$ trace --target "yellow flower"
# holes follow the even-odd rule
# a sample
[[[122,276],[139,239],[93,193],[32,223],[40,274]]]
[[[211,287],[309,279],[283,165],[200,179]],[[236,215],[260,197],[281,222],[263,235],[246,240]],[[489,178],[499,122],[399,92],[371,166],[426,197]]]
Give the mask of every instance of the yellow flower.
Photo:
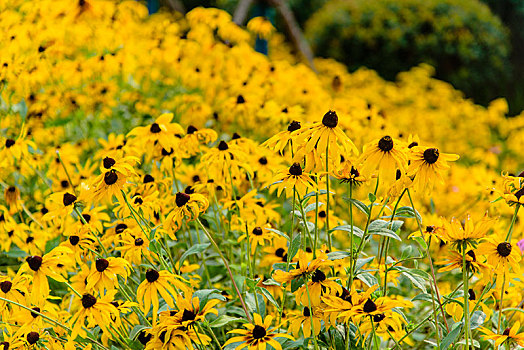
[[[292,340],[294,340],[292,336],[284,333],[275,333],[277,327],[273,328],[270,328],[274,317],[268,314],[263,321],[259,314],[255,313],[253,316],[254,320],[254,324],[247,323],[243,326],[247,329],[235,329],[227,333],[242,334],[239,336],[235,336],[227,340],[224,344],[224,346],[235,343],[242,343],[234,348],[235,350],[247,348],[249,350],[257,350],[265,348],[269,345],[278,350],[282,348],[279,342],[275,338],[286,338]]]
[[[508,273],[510,266],[516,274],[520,272],[519,262],[521,259],[521,253],[519,248],[506,241],[503,237],[493,238],[495,237],[489,237],[487,241],[480,244],[478,248],[478,253],[487,256],[488,263],[492,266],[494,273],[499,274]]]
[[[275,29],[271,23],[267,18],[263,17],[253,17],[247,24],[247,29],[252,32],[259,36],[260,38],[264,39],[268,39],[275,30]]]
[[[131,265],[127,260],[120,258],[110,257],[106,259],[99,257],[91,267],[91,271],[87,278],[87,284],[86,288],[89,292],[94,289],[101,293],[105,290],[111,290],[118,286],[118,280],[117,276],[121,276],[126,280],[130,273]]]
[[[505,342],[518,344],[520,346],[524,347],[524,333],[519,333],[520,326],[520,322],[516,321],[511,328],[506,328],[502,334],[497,334],[486,328],[480,326],[479,330],[484,333],[483,338],[495,341],[495,347],[497,348]]]
[[[361,166],[362,172],[367,175],[377,174],[381,183],[392,184],[396,177],[397,169],[404,173],[408,162],[404,144],[402,142],[395,140],[389,136],[385,136],[380,139],[371,142],[364,146],[364,150],[359,159]]]
[[[196,219],[199,215],[207,210],[209,203],[207,199],[203,195],[195,193],[189,194],[181,192],[177,192],[175,196],[174,204],[176,205],[167,216],[164,226],[171,238],[176,240],[175,232],[181,227],[182,221],[185,217],[189,221]]]
[[[157,143],[167,150],[174,148],[178,142],[175,134],[183,135],[184,131],[183,129],[178,123],[170,123],[173,118],[173,113],[166,113],[161,115],[149,126],[137,127],[130,131],[126,136],[135,136],[134,140],[138,145],[143,146],[152,147]]]
[[[278,197],[285,189],[285,194],[287,198],[293,197],[293,191],[295,190],[298,196],[302,198],[310,191],[316,191],[316,185],[308,174],[303,172],[301,167],[299,163],[295,163],[287,170],[283,170],[278,173],[273,179],[273,183],[276,187]]]
[[[447,162],[459,160],[459,156],[455,154],[450,154],[440,153],[437,148],[433,148],[418,146],[416,146],[410,149],[409,156],[411,162],[407,171],[407,175],[411,177],[414,176],[414,183],[415,189],[421,192],[430,191],[432,190],[435,182],[437,180],[441,183],[445,183],[442,174],[443,171],[449,169]]]

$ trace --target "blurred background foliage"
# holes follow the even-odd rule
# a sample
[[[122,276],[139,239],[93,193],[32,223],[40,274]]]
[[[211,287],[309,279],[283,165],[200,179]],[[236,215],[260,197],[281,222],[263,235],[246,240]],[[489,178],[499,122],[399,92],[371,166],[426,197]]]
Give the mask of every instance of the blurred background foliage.
[[[524,32],[521,28],[524,21],[524,0],[306,0],[287,0],[289,5],[306,36],[316,56],[333,58],[345,64],[351,72],[363,66],[376,70],[384,79],[394,80],[399,72],[405,71],[422,62],[430,64],[436,68],[436,77],[452,84],[477,103],[486,105],[495,98],[504,97],[508,100],[511,115],[520,113],[524,108],[524,82],[522,78],[524,71]],[[187,10],[200,6],[221,8],[233,14],[240,0],[181,0]],[[275,25],[282,32],[282,24],[277,16]],[[258,0],[258,4],[264,5],[265,0]]]

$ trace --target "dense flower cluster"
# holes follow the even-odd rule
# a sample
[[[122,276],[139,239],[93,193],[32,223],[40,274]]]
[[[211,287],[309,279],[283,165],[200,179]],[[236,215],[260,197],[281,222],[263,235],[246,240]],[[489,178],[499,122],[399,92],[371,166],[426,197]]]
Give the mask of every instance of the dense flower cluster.
[[[0,344],[5,349],[45,348],[50,349],[263,349],[392,347],[479,343],[481,348],[516,343],[524,347],[522,259],[523,225],[518,216],[524,192],[524,174],[519,172],[524,135],[524,115],[505,120],[506,102],[495,100],[488,109],[475,105],[446,84],[430,77],[430,68],[421,66],[401,75],[396,83],[384,82],[373,71],[361,70],[351,74],[334,61],[316,60],[318,75],[292,59],[278,35],[260,18],[243,30],[222,10],[197,8],[183,17],[160,13],[148,18],[146,9],[136,1],[14,1],[0,3],[0,36],[5,49],[0,52],[0,176],[4,194],[0,202]],[[250,48],[256,34],[270,39],[271,56],[265,57]]]

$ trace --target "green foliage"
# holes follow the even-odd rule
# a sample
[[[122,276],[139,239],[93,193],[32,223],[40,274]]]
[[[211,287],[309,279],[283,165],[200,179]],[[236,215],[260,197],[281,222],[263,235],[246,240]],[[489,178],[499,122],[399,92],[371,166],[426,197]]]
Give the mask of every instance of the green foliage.
[[[497,17],[492,14],[487,6],[476,0],[429,0],[425,1],[413,0],[332,0],[325,5],[306,23],[306,34],[317,56],[332,57],[348,65],[350,70],[355,70],[363,65],[375,69],[386,79],[393,79],[397,73],[422,62],[426,62],[436,67],[438,77],[448,81],[482,104],[497,96],[506,79],[510,75],[508,61],[509,49],[508,32]]]

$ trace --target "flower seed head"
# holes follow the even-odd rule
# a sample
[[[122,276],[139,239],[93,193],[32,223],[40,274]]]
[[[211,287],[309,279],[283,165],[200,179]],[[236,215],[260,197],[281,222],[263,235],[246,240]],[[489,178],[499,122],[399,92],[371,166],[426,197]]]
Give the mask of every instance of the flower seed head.
[[[294,176],[301,176],[302,174],[302,169],[299,163],[294,163],[289,169],[289,173]]]
[[[468,299],[471,300],[476,300],[476,295],[473,289],[469,288],[471,289],[468,289]]]
[[[135,246],[142,246],[144,244],[144,240],[142,238],[139,238],[135,239],[135,243],[134,241]]]
[[[10,281],[4,281],[0,283],[0,290],[4,293],[6,294],[11,290],[12,286],[12,282]]]
[[[184,309],[182,319],[182,321],[191,321],[195,320],[196,316],[194,312],[190,310]]]
[[[158,280],[159,276],[159,272],[153,269],[149,269],[146,273],[146,278],[149,283],[152,283]]]
[[[77,199],[78,198],[74,195],[67,192],[63,195],[63,202],[64,206],[68,206],[74,203]]]
[[[79,236],[73,235],[69,237],[69,241],[71,245],[76,246],[79,242],[80,239]]]
[[[122,223],[118,224],[115,228],[115,233],[120,234],[125,231],[128,227],[126,224]]]
[[[192,134],[196,132],[197,130],[198,132],[198,129],[192,125],[189,125],[187,129],[187,134]]]
[[[253,234],[257,236],[261,236],[263,233],[262,229],[259,227],[255,227],[252,232]]]
[[[28,263],[30,268],[34,271],[38,271],[42,264],[42,257],[38,256],[29,256],[26,260]]]
[[[313,273],[312,278],[312,282],[319,283],[317,282],[322,282],[326,280],[326,275],[320,270],[318,269]]]
[[[109,169],[116,164],[116,162],[113,158],[107,157],[106,156],[103,160],[103,165],[105,169]]]
[[[300,129],[301,127],[301,123],[297,121],[292,121],[288,126],[287,130],[290,132],[292,132]]]
[[[381,151],[386,152],[388,152],[392,150],[394,145],[393,142],[392,138],[389,136],[385,136],[381,138],[378,143],[378,147]]]
[[[303,316],[306,317],[310,317],[311,313],[310,314],[310,309],[306,306],[305,308],[304,306],[303,312]]]
[[[39,338],[40,338],[39,333],[33,331],[27,334],[26,338],[29,344],[32,345],[38,342]]]
[[[425,150],[423,154],[423,157],[426,163],[430,164],[434,164],[438,160],[439,156],[439,152],[437,148],[429,148]]]
[[[161,128],[160,127],[157,123],[153,123],[150,128],[150,132],[153,133],[157,133],[161,132]]]
[[[82,302],[82,306],[86,309],[91,307],[95,305],[97,301],[97,299],[93,296],[91,294],[87,294],[87,293],[83,295],[81,300]]]
[[[331,128],[335,128],[338,124],[338,117],[335,111],[331,110],[330,110],[323,116],[322,123],[325,126]]]
[[[229,146],[228,145],[225,141],[221,140],[218,146],[218,148],[221,152],[222,151],[228,150]]]
[[[115,184],[118,180],[118,175],[113,171],[109,171],[111,172],[106,172],[104,176],[104,180],[105,184],[109,186]]]
[[[102,272],[106,270],[109,265],[109,264],[108,260],[101,258],[100,258],[96,260],[95,265],[98,272]]]
[[[365,303],[363,307],[363,311],[367,313],[371,313],[377,310],[377,307],[375,303],[369,298],[368,299]]]
[[[178,207],[183,207],[190,199],[190,195],[182,192],[178,192],[175,197],[175,202]]]
[[[252,332],[252,335],[254,339],[261,339],[265,337],[267,333],[264,327],[259,325],[255,325]]]
[[[512,245],[508,242],[503,242],[497,245],[497,250],[498,254],[502,257],[506,257],[510,255],[512,250]]]
[[[143,181],[144,185],[146,183],[150,183],[155,181],[154,177],[149,174],[146,174],[144,177]]]

